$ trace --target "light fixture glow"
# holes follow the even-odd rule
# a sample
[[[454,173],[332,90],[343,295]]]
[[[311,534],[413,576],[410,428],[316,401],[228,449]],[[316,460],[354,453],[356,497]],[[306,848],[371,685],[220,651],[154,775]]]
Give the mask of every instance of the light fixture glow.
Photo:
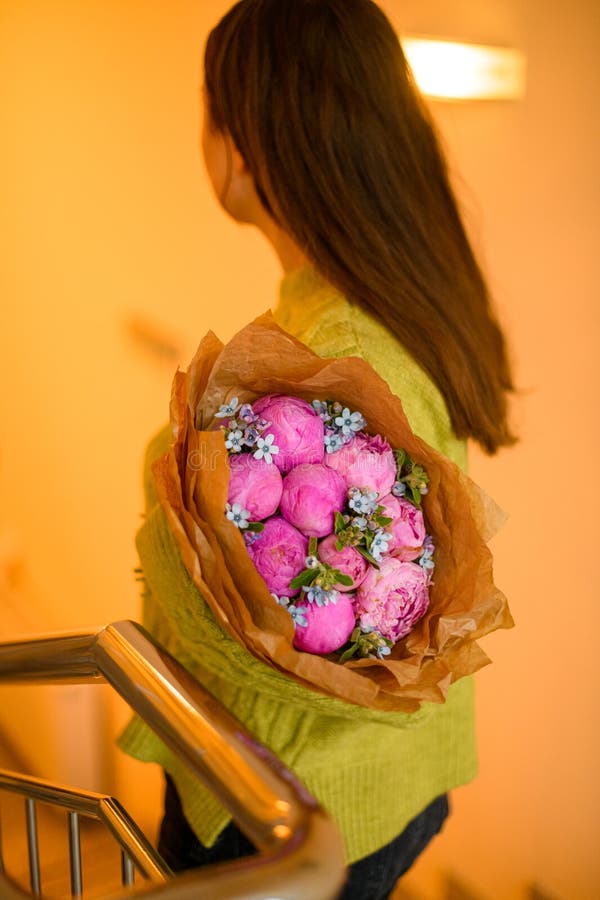
[[[404,37],[402,45],[420,90],[429,97],[443,99],[515,99],[525,96],[525,58],[519,51],[508,48],[412,37]]]

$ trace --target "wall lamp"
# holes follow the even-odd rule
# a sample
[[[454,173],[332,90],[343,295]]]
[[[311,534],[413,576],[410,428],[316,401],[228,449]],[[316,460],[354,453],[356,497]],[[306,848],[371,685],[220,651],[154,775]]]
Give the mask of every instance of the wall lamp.
[[[433,99],[447,100],[500,99],[521,99],[525,93],[525,57],[523,53],[511,48],[464,43],[445,40],[406,36],[400,40],[421,93]]]

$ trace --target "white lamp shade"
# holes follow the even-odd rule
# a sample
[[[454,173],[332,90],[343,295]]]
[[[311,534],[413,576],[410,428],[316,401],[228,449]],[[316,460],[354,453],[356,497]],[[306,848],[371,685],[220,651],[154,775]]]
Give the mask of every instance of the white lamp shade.
[[[402,45],[417,83],[422,93],[432,98],[454,100],[481,99],[517,99],[523,97],[525,92],[525,56],[515,49],[408,36],[402,39]]]

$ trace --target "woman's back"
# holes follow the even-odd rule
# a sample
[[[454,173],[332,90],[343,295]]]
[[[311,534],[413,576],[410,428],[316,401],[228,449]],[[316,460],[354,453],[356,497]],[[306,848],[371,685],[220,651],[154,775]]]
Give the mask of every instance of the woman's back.
[[[152,461],[167,450],[171,436],[167,427],[151,443],[146,461],[147,515],[136,542],[149,591],[145,606],[144,624],[254,735],[292,768],[335,819],[344,837],[348,862],[354,863],[388,843],[435,798],[472,779],[477,771],[474,724],[472,678],[463,678],[450,687],[445,704],[425,703],[417,713],[380,713],[326,698],[319,701],[310,689],[285,684],[286,697],[281,701],[282,675],[250,656],[220,630],[194,585],[184,602],[176,589],[185,573],[163,513],[152,490],[150,468]],[[453,435],[443,400],[432,382],[380,322],[354,306],[310,267],[284,277],[275,316],[279,324],[322,356],[360,355],[384,377],[390,372],[389,385],[408,404],[413,431],[464,463],[465,445]],[[179,792],[186,817],[202,842],[210,846],[231,818],[205,787],[198,785],[142,722],[135,719],[120,743],[123,749],[143,760],[158,762],[169,772]],[[190,651],[195,642],[200,652]]]
[[[467,438],[472,437],[490,453],[513,441],[506,419],[506,392],[513,389],[503,336],[494,316],[487,288],[464,229],[430,115],[415,88],[395,32],[372,0],[239,0],[210,34],[205,53],[205,113],[202,144],[207,171],[221,205],[235,220],[256,225],[272,245],[285,271],[275,321],[322,356],[362,356],[401,399],[413,431],[465,469]],[[389,888],[398,869],[393,861],[406,843],[412,861],[441,823],[415,836],[404,829],[436,798],[473,777],[476,771],[472,678],[464,677],[449,686],[446,703],[426,703],[415,713],[382,713],[311,692],[257,659],[219,629],[204,600],[188,577],[151,484],[149,463],[168,448],[168,429],[151,443],[146,469],[147,516],[136,540],[147,584],[145,625],[261,740],[297,773],[336,820],[344,836],[349,863],[368,857],[367,877],[381,865],[372,855],[391,847],[385,866]],[[133,722],[122,745],[137,757],[161,763],[172,777],[197,844],[210,845],[223,831],[230,817],[203,787],[197,785],[140,721]],[[184,820],[167,809],[165,833],[175,834]],[[385,897],[359,887],[353,897]],[[234,834],[229,856],[240,853]]]

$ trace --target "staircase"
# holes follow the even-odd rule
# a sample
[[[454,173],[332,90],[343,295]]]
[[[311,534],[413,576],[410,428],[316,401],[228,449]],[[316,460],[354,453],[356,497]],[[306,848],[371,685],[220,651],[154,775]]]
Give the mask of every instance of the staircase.
[[[106,681],[215,794],[257,847],[261,855],[234,864],[207,867],[174,877],[115,800],[0,770],[0,798],[2,805],[4,873],[0,863],[0,897],[5,900],[30,896],[65,897],[106,897],[117,900],[130,896],[134,867],[138,874],[136,891],[149,900],[258,900],[275,896],[281,900],[335,900],[344,879],[343,848],[336,826],[281,761],[254,740],[252,736],[161,647],[135,623],[123,622],[108,626],[96,634],[82,633],[0,644],[0,683],[80,683]],[[95,815],[106,827],[104,834],[86,817]],[[9,747],[3,750],[8,765],[14,764]],[[115,884],[109,880],[115,871],[120,877]]]

